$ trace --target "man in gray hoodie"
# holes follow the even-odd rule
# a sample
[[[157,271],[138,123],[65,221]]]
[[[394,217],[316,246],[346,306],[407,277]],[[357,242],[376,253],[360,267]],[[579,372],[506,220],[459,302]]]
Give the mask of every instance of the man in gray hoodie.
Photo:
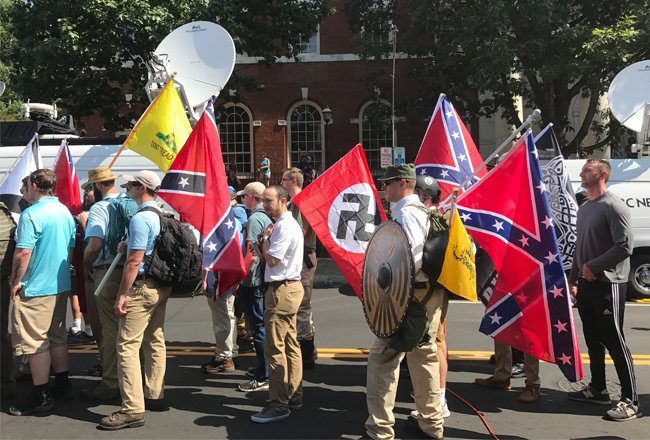
[[[621,385],[621,399],[616,407],[606,412],[610,419],[618,421],[628,420],[642,416],[639,407],[632,357],[624,339],[623,326],[626,288],[630,267],[629,257],[633,249],[633,232],[629,210],[619,197],[607,190],[606,185],[611,175],[611,166],[607,161],[592,159],[586,162],[580,174],[582,185],[587,191],[589,199],[578,211],[576,249],[569,281],[572,296],[576,299],[590,358],[591,382],[582,390],[568,393],[569,399],[607,405],[611,404],[605,381],[605,347],[614,362]]]

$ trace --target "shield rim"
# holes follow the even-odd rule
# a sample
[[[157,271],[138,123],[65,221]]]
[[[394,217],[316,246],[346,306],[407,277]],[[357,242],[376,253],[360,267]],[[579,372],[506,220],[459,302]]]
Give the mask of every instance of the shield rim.
[[[361,299],[364,316],[368,325],[371,330],[377,337],[386,339],[389,338],[397,333],[401,327],[413,301],[415,288],[415,267],[413,253],[411,244],[405,231],[401,224],[393,220],[388,220],[381,223],[375,230],[368,243],[364,256],[361,275]],[[410,277],[408,301],[404,312],[395,329],[387,333],[382,333],[372,327],[367,315],[364,297],[364,278],[363,274],[366,266],[366,259],[368,254],[367,250],[378,232],[384,227],[392,224],[396,225],[405,238],[411,256],[410,267]]]

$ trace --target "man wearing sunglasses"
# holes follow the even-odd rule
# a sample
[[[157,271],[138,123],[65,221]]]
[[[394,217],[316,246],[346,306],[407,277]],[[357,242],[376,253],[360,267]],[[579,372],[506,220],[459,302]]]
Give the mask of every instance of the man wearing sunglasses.
[[[150,277],[145,276],[144,256],[152,254],[157,236],[160,234],[161,222],[160,215],[145,208],[161,211],[155,202],[156,193],[161,185],[160,178],[152,171],[143,170],[132,176],[124,176],[128,183],[123,186],[138,205],[138,210],[131,219],[126,242],[122,242],[118,247],[118,252],[125,252],[127,256],[122,278],[114,305],[114,313],[119,319],[119,330],[117,341],[119,388],[122,399],[122,406],[121,410],[103,418],[98,428],[109,430],[143,426],[145,422],[144,415],[145,408],[155,411],[162,411],[164,407],[163,395],[166,364],[166,350],[163,330],[167,300],[171,292],[171,286],[163,286]],[[140,346],[144,354],[144,367],[140,361]]]
[[[425,306],[430,324],[429,331],[430,341],[406,354],[413,386],[416,409],[408,419],[406,425],[407,429],[424,438],[443,438],[443,421],[440,397],[440,374],[436,346],[436,335],[440,322],[443,297],[443,289],[432,284],[427,275],[421,270],[423,247],[428,229],[427,212],[418,195],[414,193],[417,179],[415,168],[411,163],[388,166],[383,176],[379,178],[387,201],[394,203],[391,212],[391,217],[402,226],[410,242],[415,266],[415,280],[413,300],[419,302]],[[390,347],[387,339],[377,337],[369,352],[367,375],[367,403],[369,416],[365,424],[365,436],[375,439],[391,439],[395,436],[393,428],[395,421],[393,412],[399,376],[400,363],[405,354]]]

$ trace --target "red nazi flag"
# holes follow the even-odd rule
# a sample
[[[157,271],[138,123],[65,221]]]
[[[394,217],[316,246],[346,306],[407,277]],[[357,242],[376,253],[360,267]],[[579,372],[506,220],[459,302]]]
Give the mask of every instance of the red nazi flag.
[[[365,252],[369,241],[376,227],[387,219],[367,164],[366,158],[361,145],[358,145],[326,171],[304,190],[292,199],[305,217],[354,290],[361,300],[361,273]]]

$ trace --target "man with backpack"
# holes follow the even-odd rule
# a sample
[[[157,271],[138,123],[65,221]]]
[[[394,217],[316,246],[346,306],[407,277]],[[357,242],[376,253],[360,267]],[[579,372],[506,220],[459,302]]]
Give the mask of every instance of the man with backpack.
[[[429,341],[406,354],[413,388],[417,413],[408,418],[406,428],[421,437],[428,438],[443,438],[443,421],[440,397],[440,373],[435,338],[440,322],[443,297],[443,289],[432,282],[422,269],[423,246],[429,231],[429,217],[426,209],[414,192],[417,178],[415,168],[411,163],[388,166],[383,176],[379,178],[387,201],[395,203],[391,210],[391,217],[402,226],[407,235],[412,248],[415,273],[413,301],[418,302],[426,309],[426,315],[429,322]],[[399,364],[406,353],[394,349],[387,339],[376,337],[369,353],[367,375],[367,403],[369,416],[365,424],[365,436],[375,439],[387,439],[394,438],[393,426],[395,422],[393,412],[399,375]]]
[[[247,209],[251,210],[251,214],[248,220],[244,240],[243,252],[247,276],[240,284],[240,293],[244,308],[244,314],[248,328],[252,335],[255,352],[258,363],[257,368],[251,367],[247,374],[253,378],[239,385],[239,390],[246,392],[268,390],[268,364],[265,356],[264,295],[269,285],[264,280],[263,263],[257,252],[252,249],[257,242],[259,236],[263,234],[267,227],[272,223],[272,219],[264,212],[262,197],[265,187],[263,183],[253,182],[247,185],[241,193],[244,199],[244,204]]]
[[[134,211],[138,208],[134,201],[126,194],[120,194],[115,187],[115,180],[122,176],[114,176],[109,167],[99,167],[88,171],[89,180],[83,186],[91,186],[96,202],[89,211],[85,237],[89,241],[84,252],[83,268],[85,279],[93,279],[91,274],[94,270],[94,284],[95,290],[100,285],[117,254],[117,245],[119,224],[126,222],[127,218],[118,218],[118,206],[125,205]],[[89,388],[81,391],[81,397],[85,400],[116,400],[120,395],[118,386],[116,342],[119,321],[114,312],[114,305],[122,276],[125,257],[122,257],[112,273],[108,275],[108,280],[103,289],[95,298],[101,329],[101,338],[97,341],[103,363],[102,379]]]
[[[143,170],[132,176],[123,176],[127,181],[125,186],[129,195],[137,202],[138,210],[131,220],[126,243],[120,243],[118,251],[126,251],[127,258],[113,311],[119,318],[119,331],[117,341],[119,388],[122,399],[122,406],[121,410],[103,418],[98,428],[109,430],[143,426],[145,422],[144,415],[145,408],[156,411],[164,410],[163,392],[166,363],[166,350],[163,330],[167,300],[171,293],[171,286],[163,285],[153,277],[145,275],[145,258],[153,253],[157,238],[161,231],[161,211],[154,200],[162,181],[154,172]],[[144,356],[144,368],[142,368],[139,354],[142,345]]]

